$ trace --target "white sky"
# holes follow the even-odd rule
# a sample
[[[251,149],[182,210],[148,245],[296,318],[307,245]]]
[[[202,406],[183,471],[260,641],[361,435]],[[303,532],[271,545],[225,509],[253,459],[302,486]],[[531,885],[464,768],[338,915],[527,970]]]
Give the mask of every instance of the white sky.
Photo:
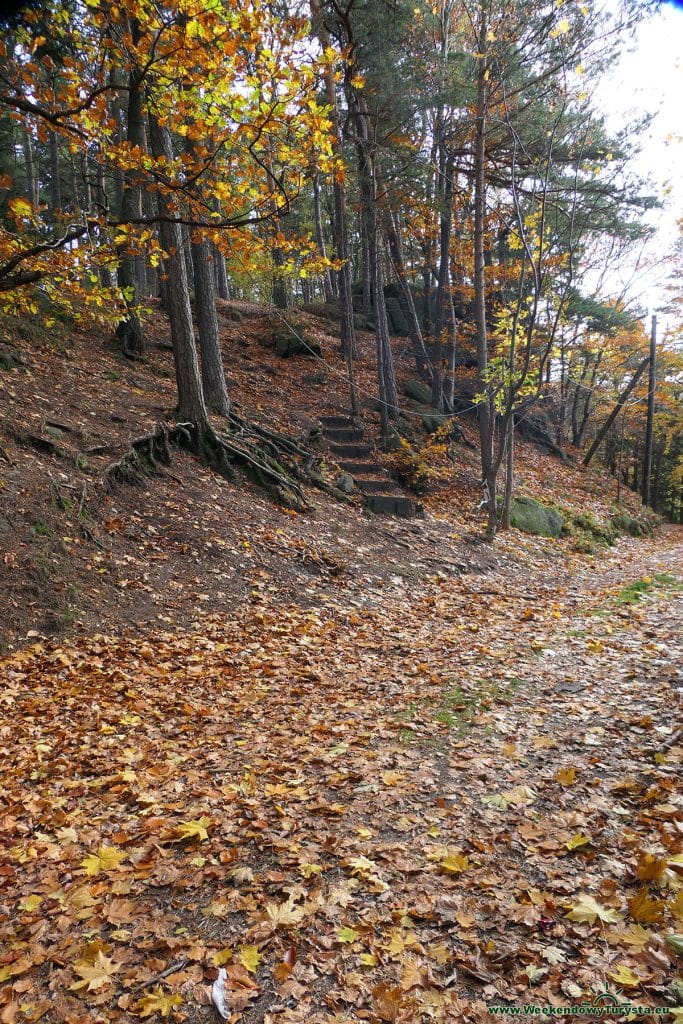
[[[658,229],[653,248],[654,257],[665,257],[677,235],[676,221],[683,217],[683,62],[681,58],[683,39],[683,8],[668,2],[638,28],[635,48],[623,56],[595,94],[596,101],[605,113],[608,128],[618,129],[635,115],[656,112],[656,117],[648,132],[641,139],[642,150],[634,162],[634,169],[653,183],[652,193],[665,199],[665,209],[651,213],[647,219]],[[664,271],[660,269],[640,277],[634,292],[652,313],[665,299],[663,284]],[[669,318],[660,316],[660,322],[663,328]]]

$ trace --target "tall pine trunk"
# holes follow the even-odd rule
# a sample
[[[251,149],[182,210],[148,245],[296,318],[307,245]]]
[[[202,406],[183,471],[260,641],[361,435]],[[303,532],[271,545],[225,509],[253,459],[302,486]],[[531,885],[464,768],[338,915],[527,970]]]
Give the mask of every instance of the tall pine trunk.
[[[145,343],[137,308],[137,290],[136,258],[128,252],[125,244],[118,248],[119,261],[118,280],[126,305],[126,316],[118,325],[116,335],[124,354],[130,357],[141,356],[145,350]],[[132,146],[138,146],[142,152],[145,147],[145,125],[144,121],[141,71],[133,65],[128,76],[127,142]],[[120,220],[123,224],[141,216],[141,188],[134,179],[135,171],[128,171],[124,176],[121,201]],[[137,45],[141,36],[137,21],[133,18],[130,27],[133,42]]]
[[[190,422],[195,426],[199,445],[210,430],[209,415],[204,399],[192,319],[189,288],[183,251],[183,238],[180,224],[169,219],[163,219],[160,225],[161,244],[168,255],[166,266],[168,281],[168,304],[178,396],[177,417],[180,422]],[[150,113],[149,122],[153,156],[157,159],[162,157],[173,160],[171,139],[168,130],[160,125],[154,116]],[[164,196],[159,195],[159,213],[164,218],[169,218],[173,215]]]

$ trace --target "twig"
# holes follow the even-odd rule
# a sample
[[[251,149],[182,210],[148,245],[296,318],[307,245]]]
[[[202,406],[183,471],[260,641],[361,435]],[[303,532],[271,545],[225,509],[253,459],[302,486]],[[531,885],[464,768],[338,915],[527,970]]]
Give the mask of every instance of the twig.
[[[133,993],[144,990],[145,988],[158,982],[187,966],[190,962],[189,958],[184,957],[171,965],[159,973],[133,987],[130,991]]]

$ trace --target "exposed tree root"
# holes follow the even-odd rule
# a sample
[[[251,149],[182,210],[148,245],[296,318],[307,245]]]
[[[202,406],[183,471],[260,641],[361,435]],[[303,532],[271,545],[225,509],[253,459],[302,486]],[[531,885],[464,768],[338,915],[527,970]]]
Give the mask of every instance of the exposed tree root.
[[[189,422],[169,426],[161,423],[154,432],[135,439],[126,453],[105,471],[105,482],[108,487],[123,484],[144,487],[149,476],[158,472],[159,465],[167,466],[171,463],[173,446],[180,447],[192,453],[226,479],[236,480],[238,469],[264,489],[279,503],[300,511],[310,509],[300,484],[309,483],[343,501],[349,502],[348,496],[330,484],[313,469],[314,457],[311,452],[289,437],[248,422],[231,412],[229,419],[231,430],[229,434],[218,433],[213,427]]]

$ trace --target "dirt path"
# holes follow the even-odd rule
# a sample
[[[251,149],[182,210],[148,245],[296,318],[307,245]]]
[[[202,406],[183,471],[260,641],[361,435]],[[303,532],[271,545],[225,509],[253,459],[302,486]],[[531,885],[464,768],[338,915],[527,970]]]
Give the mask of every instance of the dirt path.
[[[390,582],[369,601],[359,580],[356,609],[346,593],[320,607],[272,607],[258,598],[230,623],[208,618],[197,634],[124,641],[102,636],[59,647],[41,645],[4,660],[0,889],[0,1021],[121,1021],[160,1015],[193,1023],[213,1019],[207,993],[220,965],[227,970],[230,1019],[248,1022],[490,1021],[500,1007],[533,1005],[560,1015],[585,1000],[598,1012],[610,999],[663,1008],[683,1001],[674,985],[676,949],[665,938],[683,931],[679,710],[681,654],[680,532],[671,530],[654,541],[622,541],[598,561],[520,570],[510,561],[475,577]]]

